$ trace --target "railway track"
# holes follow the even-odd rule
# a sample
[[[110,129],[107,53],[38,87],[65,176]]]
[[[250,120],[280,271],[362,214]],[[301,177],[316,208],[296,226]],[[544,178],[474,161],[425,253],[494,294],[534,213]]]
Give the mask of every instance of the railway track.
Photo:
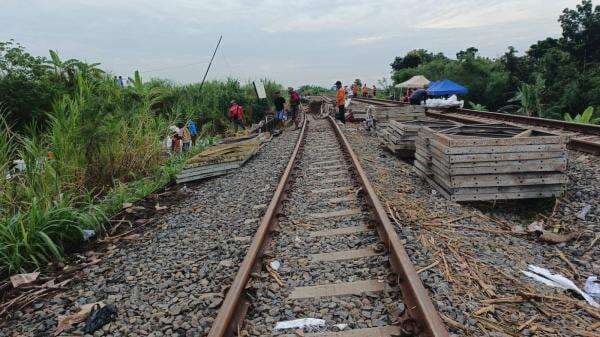
[[[209,337],[240,335],[247,336],[290,335],[295,329],[275,329],[278,322],[307,318],[324,319],[307,331],[303,336],[409,336],[448,336],[448,332],[427,293],[357,158],[339,127],[330,118],[305,120],[294,151],[245,257],[209,333]]]
[[[440,109],[430,109],[427,113],[428,116],[440,119],[448,119],[457,121],[468,124],[495,121],[502,121],[522,126],[533,127],[553,132],[558,132],[566,135],[569,139],[568,145],[571,149],[596,155],[600,155],[600,126],[587,124],[574,123],[565,121],[533,117],[494,112],[480,111],[465,109],[444,110]],[[355,100],[359,102],[389,107],[394,106],[405,105],[406,103],[389,100],[370,98],[356,98]]]

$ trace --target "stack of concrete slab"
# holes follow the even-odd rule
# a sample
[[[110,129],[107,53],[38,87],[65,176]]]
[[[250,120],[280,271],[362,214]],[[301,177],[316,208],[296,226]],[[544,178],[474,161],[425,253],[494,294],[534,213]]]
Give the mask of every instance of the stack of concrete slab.
[[[556,197],[563,193],[567,179],[565,172],[567,167],[567,158],[565,140],[560,136],[554,134],[530,130],[503,124],[463,125],[448,129],[437,131],[425,127],[419,130],[415,169],[419,175],[430,182],[440,193],[454,201],[480,201]]]
[[[418,131],[423,127],[428,127],[434,130],[442,130],[457,126],[458,123],[451,121],[426,118],[421,118],[417,120],[400,122],[392,120],[387,123],[387,127],[378,133],[381,143],[385,148],[403,158],[415,158],[416,142]]]
[[[410,121],[426,117],[425,116],[425,107],[418,105],[402,105],[404,106],[390,107],[381,107],[369,106],[366,110],[365,108],[367,114],[370,110],[375,119],[381,122],[393,120],[396,121]]]
[[[262,140],[267,133],[263,134],[224,140],[220,144],[210,147],[204,151],[188,160],[186,166],[176,177],[176,182],[181,183],[199,180],[222,175],[229,173],[242,166],[253,156],[258,152]]]

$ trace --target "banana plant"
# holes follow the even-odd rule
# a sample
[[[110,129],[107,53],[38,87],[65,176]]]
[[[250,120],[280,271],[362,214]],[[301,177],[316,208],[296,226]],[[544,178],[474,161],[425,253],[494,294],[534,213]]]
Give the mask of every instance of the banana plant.
[[[581,114],[577,114],[574,118],[568,113],[564,113],[564,120],[569,122],[585,124],[599,124],[600,122],[600,117],[594,117],[594,107],[590,106]]]
[[[76,64],[80,62],[75,59],[71,59],[64,61],[61,60],[57,52],[49,49],[50,59],[46,63],[49,68],[53,69],[54,73],[58,78],[66,81],[72,83],[74,78],[75,68]]]
[[[545,117],[542,108],[542,95],[545,88],[545,82],[542,78],[538,76],[534,84],[523,83],[518,89],[516,95],[508,102],[517,102],[520,106],[517,112],[529,116]]]

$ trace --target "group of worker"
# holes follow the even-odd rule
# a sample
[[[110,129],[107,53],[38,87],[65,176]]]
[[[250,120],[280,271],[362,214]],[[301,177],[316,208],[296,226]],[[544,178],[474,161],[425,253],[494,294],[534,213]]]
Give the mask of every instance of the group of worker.
[[[364,97],[370,97],[369,92],[369,90],[366,84],[363,84],[361,89],[360,85],[356,83],[351,84],[352,97],[355,98],[359,97],[359,90],[361,93],[363,98]],[[372,97],[376,97],[377,92],[377,88],[374,84],[372,87]],[[343,87],[347,93],[347,86]]]
[[[170,127],[171,132],[170,145],[170,149],[172,153],[177,153],[184,152],[188,151],[191,147],[195,145],[198,136],[198,132],[196,124],[191,118],[185,125],[183,122],[179,122],[174,126]]]
[[[292,121],[296,129],[300,128],[298,118],[300,108],[301,98],[299,93],[295,91],[292,87],[288,87],[289,103],[289,108],[286,112],[285,108],[286,100],[282,95],[280,91],[275,92],[273,102],[275,106],[275,116],[276,126],[280,127],[284,126],[286,120]]]
[[[336,103],[338,111],[335,118],[339,120],[343,123],[345,123],[345,104],[346,98],[349,94],[348,93],[347,86],[342,87],[341,81],[336,81],[335,85],[337,93],[336,94]],[[356,83],[351,85],[352,97],[355,98],[359,97],[359,90],[360,86]],[[363,84],[361,92],[363,97],[369,97],[369,90],[366,84]],[[373,85],[372,90],[372,97],[376,97],[377,89],[375,85]]]

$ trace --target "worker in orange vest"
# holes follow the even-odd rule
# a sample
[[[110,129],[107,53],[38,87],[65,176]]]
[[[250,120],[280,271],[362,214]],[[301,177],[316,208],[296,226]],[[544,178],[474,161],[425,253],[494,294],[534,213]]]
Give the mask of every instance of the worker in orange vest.
[[[358,91],[359,89],[357,84],[356,83],[352,85],[352,88],[353,98],[358,98]]]
[[[368,95],[368,89],[366,84],[363,84],[362,91],[362,95],[363,97],[367,97]]]
[[[337,89],[336,102],[336,104],[338,108],[338,113],[336,117],[339,120],[343,123],[345,123],[345,103],[346,93],[344,88],[342,88],[342,84],[339,80],[335,84],[335,85]]]

